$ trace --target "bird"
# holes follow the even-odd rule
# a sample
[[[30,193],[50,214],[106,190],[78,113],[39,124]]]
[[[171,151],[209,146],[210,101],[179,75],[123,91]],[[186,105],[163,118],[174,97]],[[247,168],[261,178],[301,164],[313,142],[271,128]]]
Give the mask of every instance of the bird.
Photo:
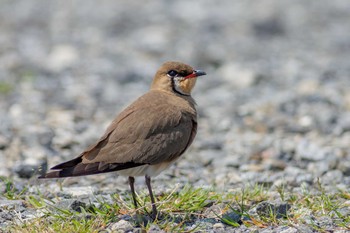
[[[144,176],[151,200],[152,210],[151,216],[154,220],[158,215],[156,204],[151,185],[151,178],[156,176],[175,162],[188,148],[192,144],[197,132],[197,118],[196,103],[191,94],[198,76],[206,75],[205,71],[195,69],[185,63],[174,61],[169,61],[162,64],[155,74],[149,91],[137,99],[120,113],[109,125],[101,138],[75,158],[52,167],[50,171],[38,177],[39,179],[73,177],[111,172],[115,172],[119,175],[127,176],[133,200],[134,206],[137,210],[137,203],[134,185],[135,177]]]

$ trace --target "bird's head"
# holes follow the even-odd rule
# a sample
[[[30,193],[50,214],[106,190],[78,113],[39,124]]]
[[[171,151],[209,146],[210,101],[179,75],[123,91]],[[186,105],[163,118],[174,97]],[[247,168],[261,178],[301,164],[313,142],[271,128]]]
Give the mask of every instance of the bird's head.
[[[194,69],[190,66],[183,63],[179,62],[170,61],[163,64],[156,73],[152,83],[151,90],[158,90],[167,91],[175,93],[182,95],[189,96],[192,90],[195,85],[196,79],[198,76],[207,75],[204,71]]]

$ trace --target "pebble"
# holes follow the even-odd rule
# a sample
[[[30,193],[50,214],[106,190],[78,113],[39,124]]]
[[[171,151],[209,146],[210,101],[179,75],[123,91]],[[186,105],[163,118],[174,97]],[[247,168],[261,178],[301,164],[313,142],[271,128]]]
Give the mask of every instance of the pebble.
[[[148,230],[149,233],[166,233],[166,232],[160,229],[158,225],[154,224],[151,224],[151,225]]]
[[[326,159],[326,158],[328,154],[326,150],[322,149],[317,145],[310,142],[306,140],[302,140],[298,145],[298,146],[296,149],[296,154],[298,158],[310,161],[318,161]]]
[[[277,227],[275,230],[275,232],[286,233],[297,233],[300,231],[296,228],[294,227],[290,227],[280,226],[282,227]]]
[[[18,210],[24,206],[24,202],[20,200],[1,200],[0,198],[0,206],[2,210],[7,209]]]
[[[81,212],[83,211],[81,210],[86,208],[86,203],[79,201],[75,199],[64,199],[62,200],[57,202],[54,206],[59,209],[65,209],[72,210],[77,212]]]
[[[314,233],[314,230],[309,226],[302,224],[303,225],[299,225],[295,226],[296,230],[297,228],[299,232],[308,233]]]
[[[343,174],[345,176],[350,176],[350,161],[341,161],[343,162],[339,163],[338,168]]]
[[[133,231],[133,227],[130,222],[124,220],[120,220],[120,221],[113,223],[112,222],[108,228],[113,232],[120,233],[132,232]]]
[[[13,169],[16,174],[21,178],[29,179],[30,178],[36,175],[39,176],[40,173],[41,175],[40,169],[47,170],[45,167],[47,167],[46,163],[44,162],[41,164],[35,165],[27,164],[23,163],[19,164]]]
[[[241,89],[246,88],[253,85],[256,81],[257,75],[250,69],[244,68],[233,63],[227,63],[220,67],[221,68],[217,71],[222,78],[228,82],[228,85],[232,85],[234,88]]]
[[[64,193],[76,198],[80,198],[78,199],[89,197],[94,194],[94,188],[91,186],[73,186],[71,187],[65,187],[64,189]]]
[[[291,205],[287,203],[273,203],[266,201],[262,201],[264,202],[260,202],[256,207],[256,211],[260,217],[263,217],[268,218],[272,216],[275,216],[277,219],[282,218],[287,218],[288,216],[288,212],[291,207]]]
[[[225,232],[225,225],[222,223],[215,223],[213,226],[214,231],[219,233],[220,232]]]
[[[0,150],[4,150],[8,145],[9,143],[9,139],[4,136],[0,135]]]
[[[332,170],[327,172],[322,176],[321,181],[322,183],[326,185],[337,184],[343,181],[343,175],[341,171],[337,170]]]
[[[241,224],[242,223],[241,218],[242,216],[236,212],[229,212],[222,215],[223,220],[224,219],[229,219],[227,220],[235,222],[239,224]]]
[[[47,66],[51,71],[58,72],[66,68],[73,66],[75,62],[76,63],[79,58],[79,56],[78,52],[76,48],[70,45],[60,44],[62,45],[57,45],[53,48],[48,57],[47,62]]]

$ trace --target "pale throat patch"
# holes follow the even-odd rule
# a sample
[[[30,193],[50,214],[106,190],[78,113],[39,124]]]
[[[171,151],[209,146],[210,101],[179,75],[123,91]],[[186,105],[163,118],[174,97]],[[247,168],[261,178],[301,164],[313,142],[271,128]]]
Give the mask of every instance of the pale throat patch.
[[[186,79],[182,78],[174,78],[174,88],[180,93],[184,95],[190,95],[192,90],[195,85],[196,81],[196,78],[190,78]]]

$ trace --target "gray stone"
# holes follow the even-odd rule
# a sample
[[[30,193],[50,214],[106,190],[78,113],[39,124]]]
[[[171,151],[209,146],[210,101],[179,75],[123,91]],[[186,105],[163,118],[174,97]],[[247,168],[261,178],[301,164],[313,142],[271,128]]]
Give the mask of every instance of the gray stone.
[[[330,212],[330,216],[334,217],[338,217],[338,215],[342,216],[343,217],[350,216],[350,206],[345,206],[341,208],[336,210],[336,211],[337,212],[333,211]]]
[[[311,227],[304,224],[300,225],[296,225],[295,228],[298,229],[299,232],[306,233],[314,233],[314,231]]]
[[[5,227],[9,225],[14,219],[15,217],[15,213],[13,212],[4,212],[0,211],[0,230]]]
[[[213,229],[215,233],[224,233],[225,231],[225,225],[222,223],[216,223],[213,225]]]
[[[165,233],[165,231],[161,230],[159,226],[155,224],[151,224],[151,225],[148,230],[148,232],[153,233]]]
[[[123,220],[119,220],[118,222],[112,223],[111,223],[109,227],[112,232],[121,233],[131,232],[133,229],[133,227],[131,223],[127,221]]]
[[[81,210],[86,208],[86,204],[87,203],[83,202],[73,199],[63,199],[55,204],[54,206],[59,209],[66,209],[73,210],[77,212],[80,212],[83,211]]]
[[[338,170],[333,170],[329,171],[322,176],[321,181],[324,184],[332,185],[337,184],[341,182],[342,182],[343,176],[342,172]]]
[[[72,46],[68,45],[56,45],[52,50],[50,54],[49,55],[47,62],[47,67],[51,70],[57,72],[62,70],[63,69],[71,67],[79,58],[78,52],[76,48]]]
[[[0,150],[4,150],[9,144],[9,142],[10,140],[6,137],[2,135],[0,135]]]
[[[306,140],[302,140],[298,145],[296,153],[299,158],[302,159],[309,161],[318,161],[323,160],[329,155],[327,150],[321,148],[317,145]]]
[[[297,233],[299,232],[297,228],[288,226],[280,226],[275,229],[274,230],[275,232],[284,233]]]
[[[268,218],[272,216],[274,216],[278,219],[279,218],[285,218],[288,216],[288,212],[291,207],[292,206],[287,203],[273,203],[266,201],[262,201],[264,202],[260,202],[256,207],[256,211],[260,217],[263,217]]]
[[[64,189],[64,193],[70,196],[77,198],[86,198],[93,195],[94,189],[94,187],[92,186],[74,186],[72,187],[68,187]],[[110,199],[109,197],[108,199]]]
[[[242,216],[236,212],[229,212],[222,215],[223,220],[224,219],[228,219],[227,220],[235,222],[239,224],[241,224],[242,223],[241,218]]]
[[[24,201],[20,200],[1,200],[0,198],[0,208],[3,210],[14,210],[18,211],[22,209],[23,209],[24,205]]]
[[[327,216],[321,216],[321,217],[317,219],[318,226],[322,228],[323,229],[332,229],[333,225],[333,221],[331,217]]]
[[[14,170],[19,177],[22,178],[28,179],[36,175],[37,176],[41,174],[42,172],[47,170],[47,162],[45,161],[38,161],[37,160],[38,164],[28,164],[22,163],[24,164],[18,164],[14,169]]]
[[[350,176],[350,161],[341,161],[343,162],[339,163],[338,168],[343,174],[345,176]]]
[[[26,208],[24,204],[24,201],[18,200],[1,200],[0,198],[0,232],[2,227],[5,227],[18,220],[18,216],[16,216],[17,214],[25,212]]]

